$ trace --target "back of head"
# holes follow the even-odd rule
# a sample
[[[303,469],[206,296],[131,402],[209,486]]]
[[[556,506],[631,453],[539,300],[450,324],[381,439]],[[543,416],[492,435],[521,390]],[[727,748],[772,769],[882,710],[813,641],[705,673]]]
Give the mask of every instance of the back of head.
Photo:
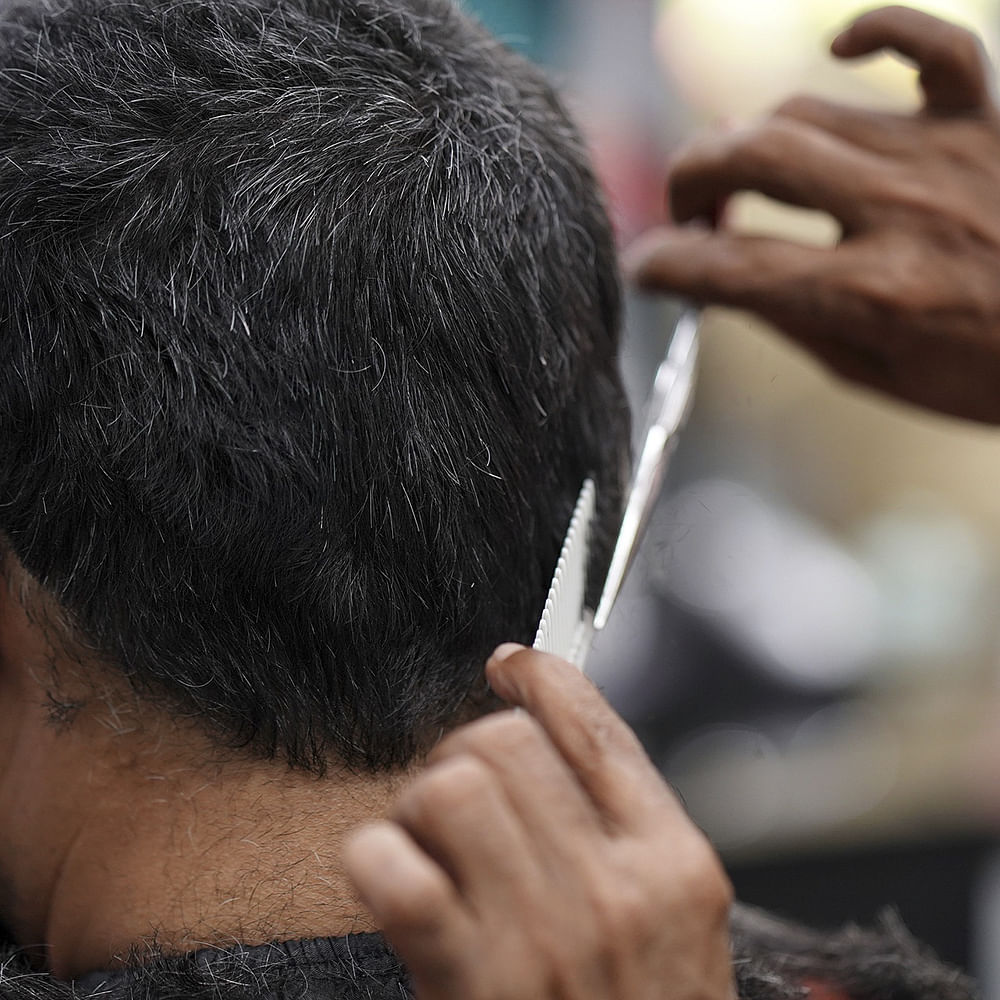
[[[81,637],[150,699],[201,719],[221,740],[317,769],[332,757],[372,769],[402,764],[478,702],[484,656],[501,639],[530,640],[576,493],[587,474],[599,481],[603,527],[596,560],[603,561],[619,502],[626,418],[615,365],[619,295],[609,228],[578,137],[541,76],[442,0],[71,0],[57,8],[29,9],[5,25],[0,83],[0,527],[20,561],[65,610]]]

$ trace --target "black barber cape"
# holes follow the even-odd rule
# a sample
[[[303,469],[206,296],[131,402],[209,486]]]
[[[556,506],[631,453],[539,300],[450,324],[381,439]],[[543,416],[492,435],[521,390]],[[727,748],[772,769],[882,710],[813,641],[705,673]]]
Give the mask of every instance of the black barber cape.
[[[115,971],[91,974],[73,983],[61,982],[33,969],[28,959],[11,946],[0,947],[0,1000],[292,1000],[406,1000],[411,994],[403,966],[378,934],[355,935],[221,950],[208,949],[181,956],[147,956]],[[850,926],[832,935],[812,932],[745,907],[736,907],[733,925],[734,967],[741,1000],[971,1000],[978,995],[969,980],[958,971],[943,965],[909,936],[898,919],[889,913],[874,931]],[[670,997],[669,984],[664,984],[664,998]]]

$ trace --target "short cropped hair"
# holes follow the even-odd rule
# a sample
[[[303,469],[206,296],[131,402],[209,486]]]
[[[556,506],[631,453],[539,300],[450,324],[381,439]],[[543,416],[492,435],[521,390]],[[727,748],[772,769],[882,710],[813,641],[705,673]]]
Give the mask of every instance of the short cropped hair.
[[[221,741],[320,772],[332,759],[371,771],[405,764],[480,701],[484,658],[499,640],[531,640],[574,500],[585,477],[596,477],[601,501],[594,565],[603,563],[619,510],[628,420],[616,365],[620,293],[610,227],[579,136],[542,75],[445,0],[69,0],[23,9],[4,26],[0,66],[0,528],[13,551],[91,645],[143,695],[201,721]]]

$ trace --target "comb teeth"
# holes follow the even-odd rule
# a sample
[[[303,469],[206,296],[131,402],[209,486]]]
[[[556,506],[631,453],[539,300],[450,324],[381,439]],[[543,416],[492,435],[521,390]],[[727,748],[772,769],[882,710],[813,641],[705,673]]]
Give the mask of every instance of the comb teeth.
[[[592,615],[585,605],[585,599],[591,535],[596,506],[596,487],[591,479],[584,482],[568,528],[534,642],[534,648],[569,660],[581,668],[588,649],[591,632]]]

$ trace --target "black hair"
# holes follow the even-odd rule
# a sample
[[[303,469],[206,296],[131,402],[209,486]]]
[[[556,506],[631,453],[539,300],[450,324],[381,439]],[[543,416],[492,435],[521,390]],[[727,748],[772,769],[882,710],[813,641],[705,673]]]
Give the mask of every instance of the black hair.
[[[628,422],[616,365],[620,296],[612,236],[579,136],[543,76],[445,0],[70,0],[57,6],[24,8],[4,25],[0,72],[0,529],[26,568],[71,617],[82,636],[141,691],[199,719],[226,742],[319,771],[332,757],[371,770],[404,764],[478,702],[485,656],[501,640],[530,641],[577,491],[588,474],[598,481],[600,516],[594,565],[605,561],[620,502]]]

